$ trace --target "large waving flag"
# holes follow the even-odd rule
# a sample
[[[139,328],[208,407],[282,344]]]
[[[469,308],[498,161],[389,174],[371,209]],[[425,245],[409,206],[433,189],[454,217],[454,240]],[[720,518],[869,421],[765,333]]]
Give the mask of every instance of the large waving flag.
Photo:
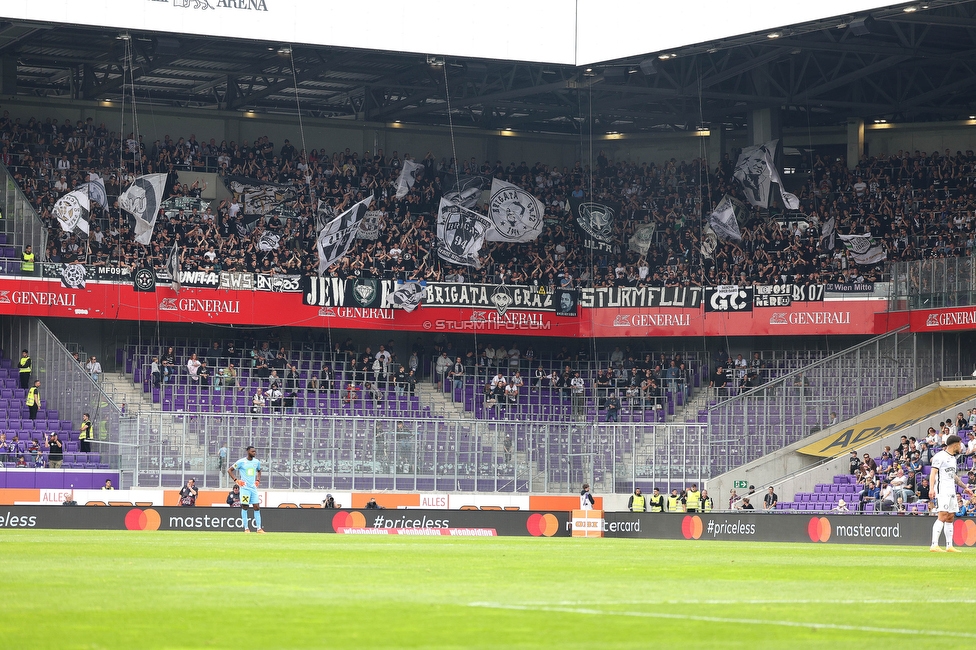
[[[76,190],[61,197],[55,204],[52,211],[65,232],[87,238],[89,234],[90,199],[87,192]]]
[[[165,190],[167,174],[152,174],[137,177],[132,184],[119,198],[119,207],[135,217],[135,240],[144,245],[149,245]]]
[[[487,241],[520,242],[527,242],[535,240],[542,233],[544,209],[542,203],[527,191],[515,185],[493,178],[491,189],[491,196],[488,206],[488,214],[493,224],[486,234]]]
[[[397,180],[396,200],[404,198],[416,182],[416,172],[423,168],[423,165],[409,160],[404,160],[400,174]]]
[[[784,189],[781,177],[774,163],[774,155],[779,140],[774,140],[762,144],[743,149],[737,161],[733,175],[740,183],[748,201],[754,206],[768,208],[772,193],[772,185],[776,184],[779,188],[784,204],[789,208],[795,210],[799,208],[799,201],[797,197]]]
[[[360,222],[363,218],[374,197],[370,196],[356,204],[330,221],[326,225],[319,233],[317,239],[317,248],[319,260],[318,276],[323,275],[328,267],[345,256],[356,238]]]
[[[108,209],[108,203],[107,196],[103,179],[95,174],[89,174],[89,181],[79,186],[77,190],[86,192],[88,194],[90,201],[98,203],[104,209]]]
[[[488,217],[442,198],[440,202],[437,221],[438,255],[446,261],[456,264],[481,268],[481,264],[478,254],[483,245],[487,231],[492,227],[493,223]]]

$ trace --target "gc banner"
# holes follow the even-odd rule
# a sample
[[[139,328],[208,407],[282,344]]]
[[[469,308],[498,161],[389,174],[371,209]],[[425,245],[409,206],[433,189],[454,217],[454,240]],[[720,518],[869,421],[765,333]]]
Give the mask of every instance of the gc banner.
[[[742,287],[735,285],[730,285],[705,289],[705,312],[752,312],[754,303],[754,287]]]

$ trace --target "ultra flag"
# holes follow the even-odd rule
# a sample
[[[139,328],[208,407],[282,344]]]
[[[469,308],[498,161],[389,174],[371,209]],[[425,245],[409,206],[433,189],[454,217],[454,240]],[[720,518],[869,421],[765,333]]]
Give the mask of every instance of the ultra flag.
[[[397,180],[397,184],[396,199],[399,200],[405,197],[409,191],[414,185],[416,181],[416,173],[424,167],[422,164],[414,162],[410,160],[404,160],[402,166],[401,171]]]
[[[319,260],[318,275],[322,276],[329,267],[346,255],[356,238],[360,223],[374,197],[369,196],[334,218],[319,232],[317,239],[317,248]]]
[[[493,224],[488,217],[442,198],[439,205],[437,224],[437,234],[438,240],[437,251],[441,259],[456,264],[481,268],[481,264],[478,254],[483,245],[487,231]]]
[[[878,240],[867,234],[860,235],[837,235],[842,240],[850,252],[855,263],[859,265],[873,265],[885,260],[887,257],[885,250]]]
[[[181,266],[180,261],[178,245],[174,244],[167,262],[166,268],[171,277],[171,286],[178,295],[181,289],[180,278]]]
[[[784,190],[781,177],[774,164],[774,155],[779,140],[775,140],[759,145],[745,148],[739,156],[733,175],[740,183],[748,201],[754,206],[768,208],[771,197],[773,184],[778,185],[784,204],[790,209],[795,210],[799,208],[799,199],[794,195]]]
[[[543,204],[530,193],[515,185],[494,178],[491,187],[491,196],[488,206],[488,214],[493,224],[486,234],[487,241],[520,242],[534,241],[542,232],[544,209]]]
[[[52,212],[65,232],[87,238],[89,234],[89,224],[88,219],[90,212],[90,202],[87,192],[76,190],[61,197],[52,208]]]
[[[708,218],[708,223],[718,239],[739,241],[742,239],[739,227],[739,216],[745,212],[745,208],[743,204],[726,194]]]
[[[392,295],[393,305],[401,308],[409,313],[421,305],[423,300],[426,286],[426,281],[396,281],[396,288]]]
[[[83,191],[88,194],[90,201],[97,203],[104,209],[108,209],[108,202],[104,182],[100,177],[93,173],[89,175],[89,181],[81,185],[76,189]]]
[[[137,177],[132,184],[119,198],[119,207],[135,217],[135,240],[144,245],[150,245],[159,210],[164,194],[167,174],[153,174]]]

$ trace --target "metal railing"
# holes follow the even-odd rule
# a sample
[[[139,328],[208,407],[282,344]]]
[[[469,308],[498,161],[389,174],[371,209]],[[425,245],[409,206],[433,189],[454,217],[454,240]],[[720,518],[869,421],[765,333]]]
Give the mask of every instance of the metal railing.
[[[32,245],[36,262],[45,261],[46,247],[48,239],[48,229],[43,223],[13,177],[5,166],[0,163],[0,216],[0,231],[8,235],[8,243],[20,251],[28,244]]]
[[[84,413],[89,413],[95,425],[95,441],[119,442],[121,418],[119,408],[74,358],[66,348],[40,319],[14,317],[3,320],[2,340],[4,349],[12,352],[15,358],[21,349],[27,349],[32,359],[34,371],[32,377],[41,381],[40,396],[45,401],[47,410],[57,410],[59,419],[80,423]]]
[[[712,452],[704,434],[705,425],[637,424],[582,425],[530,422],[449,421],[437,419],[356,419],[343,417],[142,413],[124,419],[132,425],[126,441],[135,448],[134,483],[137,487],[176,487],[193,477],[202,488],[227,487],[226,466],[242,456],[247,445],[255,445],[264,466],[264,486],[268,489],[311,490],[382,490],[547,493],[575,492],[584,481],[603,493],[629,493],[637,485],[669,488],[702,481]]]
[[[795,442],[826,426],[834,412],[842,421],[904,395],[941,378],[951,360],[951,352],[934,337],[922,337],[911,334],[907,327],[882,335],[783,376],[774,381],[709,408],[707,414],[711,442],[718,447],[717,462],[712,466],[712,476],[728,471]]]
[[[931,309],[960,306],[976,305],[976,265],[971,256],[965,256],[892,263],[892,288],[889,309],[894,310],[919,309]]]

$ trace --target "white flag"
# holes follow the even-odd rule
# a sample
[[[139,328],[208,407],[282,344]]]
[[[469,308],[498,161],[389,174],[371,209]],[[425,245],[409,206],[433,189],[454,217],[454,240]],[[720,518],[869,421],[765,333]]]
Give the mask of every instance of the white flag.
[[[480,269],[481,263],[478,254],[483,245],[487,231],[494,224],[488,217],[441,198],[437,221],[438,255],[446,261],[456,264],[470,266]]]
[[[78,191],[82,191],[87,193],[90,200],[99,204],[105,209],[108,209],[108,204],[104,181],[98,176],[94,174],[90,174],[90,178],[89,182],[83,184],[78,187]]]
[[[738,241],[742,239],[737,216],[737,212],[742,213],[745,209],[743,204],[726,194],[708,218],[708,224],[719,240],[731,240]]]
[[[859,235],[837,235],[844,243],[850,252],[855,263],[859,265],[873,265],[885,260],[887,257],[885,249],[881,246],[880,242],[874,238],[869,234],[863,234]]]
[[[404,160],[402,164],[402,168],[399,176],[397,180],[397,184],[396,199],[399,200],[405,197],[409,191],[414,185],[416,181],[416,172],[424,166],[409,160]]]
[[[356,204],[330,221],[319,233],[317,239],[317,248],[319,260],[318,276],[322,276],[331,265],[345,256],[357,236],[359,225],[374,197],[370,196]]]
[[[774,164],[774,154],[779,140],[774,140],[763,144],[744,148],[737,161],[733,176],[740,182],[747,199],[754,206],[768,208],[771,196],[771,189],[772,183],[778,185],[783,201],[789,209],[795,210],[799,208],[799,199],[794,195],[785,191],[780,174]]]
[[[489,241],[518,242],[527,242],[535,240],[542,233],[544,205],[530,193],[515,185],[496,179],[492,179],[491,196],[488,205],[488,214],[493,224],[484,237]]]
[[[174,290],[178,294],[181,288],[180,279],[181,266],[180,262],[178,245],[174,244],[167,262],[166,268],[171,277],[171,285]]]
[[[831,216],[823,225],[820,240],[820,244],[825,250],[832,251],[835,249],[835,235],[836,237],[835,226],[836,220],[834,216]]]
[[[53,214],[58,220],[63,230],[71,234],[75,234],[87,238],[89,234],[89,224],[88,219],[90,212],[90,202],[87,192],[76,190],[60,198],[55,204],[52,210]]]
[[[628,244],[629,249],[639,253],[643,256],[646,255],[651,245],[654,232],[657,224],[651,223],[637,226],[630,238]]]
[[[258,244],[258,249],[262,251],[270,251],[279,249],[280,236],[270,232],[264,232],[261,237]]]
[[[396,282],[396,288],[392,295],[393,305],[402,308],[409,313],[418,307],[423,301],[426,285],[426,281],[403,281],[401,280]]]
[[[149,245],[165,190],[167,174],[152,174],[137,177],[129,187],[119,198],[119,207],[135,217],[135,240],[144,245]]]

